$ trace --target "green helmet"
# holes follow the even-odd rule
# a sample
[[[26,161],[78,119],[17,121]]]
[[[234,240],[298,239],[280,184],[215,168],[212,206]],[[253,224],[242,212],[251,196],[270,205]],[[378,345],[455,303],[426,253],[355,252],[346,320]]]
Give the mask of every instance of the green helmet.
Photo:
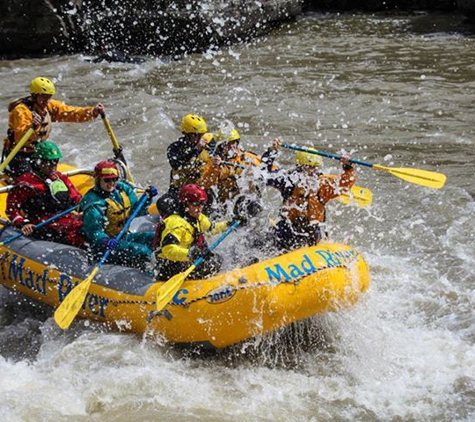
[[[62,155],[60,150],[57,145],[49,141],[44,141],[37,144],[33,157],[34,159],[50,160],[61,159]]]

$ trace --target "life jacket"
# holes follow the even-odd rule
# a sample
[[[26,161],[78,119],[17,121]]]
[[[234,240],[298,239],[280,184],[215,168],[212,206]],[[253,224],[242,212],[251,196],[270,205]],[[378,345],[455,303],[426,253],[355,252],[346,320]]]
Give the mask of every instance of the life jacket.
[[[301,186],[296,186],[291,195],[284,204],[282,208],[282,214],[286,216],[291,221],[294,226],[323,223],[326,219],[325,204],[318,195],[318,190],[308,188]]]
[[[18,105],[23,104],[33,113],[37,113],[43,116],[43,122],[39,130],[36,130],[28,142],[29,146],[25,146],[21,151],[24,152],[33,153],[35,146],[38,142],[48,140],[52,129],[52,119],[50,110],[48,105],[41,113],[35,106],[35,104],[31,96],[16,100],[9,104],[8,111],[12,112]],[[8,152],[12,149],[18,140],[14,139],[14,132],[10,127],[7,131],[7,137],[4,141],[4,146]]]
[[[204,167],[206,163],[210,158],[209,152],[206,150],[202,150],[198,156],[194,157],[187,163],[185,163],[177,169],[172,169],[170,173],[170,186],[178,190],[183,186],[190,183],[197,183],[201,176]]]
[[[55,214],[64,210],[74,205],[69,189],[63,180],[59,176],[56,172],[46,179],[35,173],[25,173],[22,177],[17,186],[28,186],[34,189],[37,194],[23,203],[23,210],[30,219],[34,220],[45,215]]]
[[[261,165],[261,160],[259,156],[252,152],[248,151],[239,151],[239,153],[234,157],[225,160],[233,164],[224,164],[220,169],[219,175],[217,183],[218,187],[218,200],[222,203],[235,196],[240,193],[240,188],[238,182],[239,177],[243,172],[245,166],[256,167]],[[249,181],[249,192],[254,192],[258,191],[257,187],[254,182]]]
[[[157,224],[155,233],[154,248],[156,255],[160,258],[167,259],[167,257],[163,255],[162,249],[164,245],[162,244],[164,239],[170,234],[176,237],[180,245],[184,248],[189,249],[193,246],[197,246],[200,250],[207,246],[206,241],[204,236],[204,232],[208,231],[211,226],[209,219],[203,214],[200,215],[198,219],[193,219],[182,216],[178,214],[173,214],[163,220],[162,224]]]
[[[302,174],[295,173],[299,180],[293,180],[294,187],[291,193],[284,201],[281,212],[281,215],[291,221],[293,226],[300,227],[322,223],[326,221],[325,200],[319,196],[320,182],[314,178],[306,176]],[[319,178],[323,176],[319,173]]]
[[[119,191],[122,200],[122,204],[113,200],[112,198],[106,198],[105,200],[107,207],[105,214],[106,220],[107,222],[104,230],[107,235],[111,238],[116,237],[120,232],[129,218],[131,213],[131,202],[128,196],[124,191]]]

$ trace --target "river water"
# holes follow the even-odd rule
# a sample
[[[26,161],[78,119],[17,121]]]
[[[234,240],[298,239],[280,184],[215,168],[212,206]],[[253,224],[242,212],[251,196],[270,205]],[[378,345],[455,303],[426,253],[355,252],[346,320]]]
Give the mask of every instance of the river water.
[[[0,62],[1,125],[7,127],[6,103],[25,94],[29,79],[40,74],[57,80],[58,98],[76,106],[104,102],[116,136],[124,146],[134,177],[143,184],[154,183],[163,191],[167,186],[169,169],[165,157],[166,146],[179,136],[178,124],[182,115],[193,112],[203,115],[213,130],[226,118],[241,130],[243,144],[260,154],[274,137],[334,153],[351,152],[355,158],[387,166],[420,168],[443,173],[449,178],[441,191],[409,183],[390,174],[365,167],[358,169],[358,184],[373,191],[373,206],[367,209],[335,203],[328,206],[331,239],[353,245],[364,254],[371,267],[372,284],[367,294],[353,308],[318,317],[286,330],[214,353],[193,354],[172,347],[161,339],[105,332],[102,326],[79,321],[65,334],[54,325],[51,312],[0,289],[0,420],[5,422],[32,421],[472,421],[475,417],[475,328],[474,319],[475,211],[473,175],[475,167],[475,38],[454,30],[454,17],[422,14],[411,16],[370,16],[308,15],[252,43],[191,56],[177,62],[151,59],[142,65],[93,64],[78,56]],[[89,124],[55,126],[52,138],[61,146],[66,161],[87,168],[111,153],[110,141],[100,121]],[[292,152],[283,149],[278,159],[283,167],[292,165]],[[222,247],[224,254],[239,245],[239,233]],[[328,171],[338,171],[336,161],[324,160]],[[277,200],[274,192],[264,192],[271,205]]]

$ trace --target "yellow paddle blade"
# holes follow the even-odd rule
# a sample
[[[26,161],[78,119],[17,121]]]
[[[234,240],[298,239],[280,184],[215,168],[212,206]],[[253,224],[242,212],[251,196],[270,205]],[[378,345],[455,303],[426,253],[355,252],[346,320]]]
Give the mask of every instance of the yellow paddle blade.
[[[443,187],[446,181],[446,176],[443,174],[429,171],[425,170],[408,168],[392,168],[374,164],[372,167],[377,170],[385,171],[408,182],[432,188],[439,189]]]
[[[362,207],[370,206],[372,203],[372,192],[367,188],[357,186],[353,186],[351,189],[349,194],[342,194],[336,198],[342,203],[347,204],[354,202]]]
[[[93,279],[99,270],[100,266],[96,266],[87,279],[84,280],[72,289],[54,313],[54,319],[58,326],[63,329],[67,329],[69,327],[81,308],[88,292]]]
[[[156,311],[158,312],[162,310],[172,299],[183,283],[188,276],[196,267],[195,265],[191,265],[187,270],[174,276],[167,281],[157,290],[156,305]]]

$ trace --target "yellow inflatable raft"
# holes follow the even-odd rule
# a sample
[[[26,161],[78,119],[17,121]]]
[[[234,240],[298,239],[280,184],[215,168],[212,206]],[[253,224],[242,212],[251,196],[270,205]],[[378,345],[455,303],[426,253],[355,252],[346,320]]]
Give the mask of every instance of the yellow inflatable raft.
[[[208,345],[219,349],[324,312],[333,311],[353,304],[368,287],[370,282],[368,266],[362,256],[353,248],[347,245],[330,243],[301,249],[260,262],[244,268],[240,268],[202,280],[186,280],[169,305],[158,315],[154,316],[156,291],[162,284],[138,270],[114,265],[103,265],[93,282],[78,316],[105,323],[113,329],[141,334],[148,331],[159,333],[169,342]],[[0,283],[9,289],[19,292],[34,300],[56,307],[74,286],[89,275],[94,266],[84,251],[71,246],[21,237],[0,247]],[[71,178],[83,193],[92,183],[88,176],[81,174]],[[1,242],[18,232],[8,226],[0,236]],[[5,192],[0,197],[1,214],[4,219],[5,197]]]

